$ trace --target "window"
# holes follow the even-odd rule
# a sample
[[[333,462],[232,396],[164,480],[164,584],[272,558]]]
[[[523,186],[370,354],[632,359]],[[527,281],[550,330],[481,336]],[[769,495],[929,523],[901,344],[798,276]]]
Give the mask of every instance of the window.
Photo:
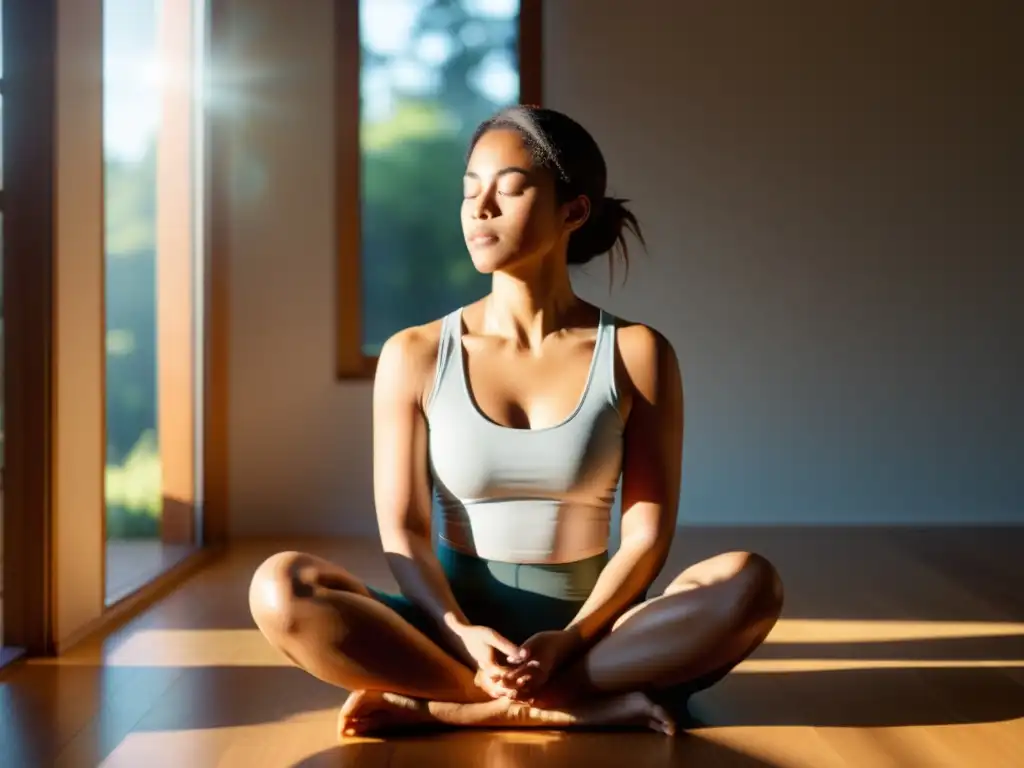
[[[540,0],[361,0],[357,3],[337,2],[337,54],[338,312],[337,357],[339,377],[370,377],[382,342],[402,328],[432,320],[486,293],[489,282],[474,270],[464,246],[458,214],[465,152],[471,133],[480,121],[509,103],[540,103]]]
[[[202,341],[200,314],[203,269],[198,223],[202,218],[201,102],[199,84],[203,75],[205,0],[104,0],[104,119],[106,296],[106,603],[113,603],[173,566],[199,545],[199,505],[196,473],[201,397],[197,397]]]

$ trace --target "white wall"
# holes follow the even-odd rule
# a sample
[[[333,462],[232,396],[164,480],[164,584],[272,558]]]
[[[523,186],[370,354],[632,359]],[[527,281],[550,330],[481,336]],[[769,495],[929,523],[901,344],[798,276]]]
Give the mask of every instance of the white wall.
[[[561,0],[545,4],[545,102],[580,118],[607,152],[613,193],[631,198],[648,236],[649,256],[637,255],[627,287],[607,296],[607,277],[600,268],[578,280],[581,292],[625,316],[651,323],[671,337],[683,361],[689,406],[681,522],[710,523],[1024,522],[1024,480],[1016,465],[1024,432],[1024,347],[1016,337],[1024,322],[1020,229],[1023,124],[1018,102],[1024,74],[1011,34],[1021,18],[1013,2],[804,4],[636,2],[622,15],[620,0]],[[230,6],[247,61],[270,75],[251,81],[249,107],[238,121],[232,157],[234,186],[231,237],[231,530],[234,535],[372,532],[374,525],[370,481],[370,384],[337,384],[333,378],[333,238],[331,0],[304,0],[301,15],[285,0],[236,0]]]

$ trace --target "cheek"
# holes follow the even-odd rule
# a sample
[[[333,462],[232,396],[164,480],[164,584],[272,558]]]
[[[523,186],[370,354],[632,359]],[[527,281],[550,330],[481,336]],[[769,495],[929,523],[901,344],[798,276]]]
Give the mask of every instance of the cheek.
[[[532,250],[546,247],[557,238],[555,222],[551,216],[545,215],[534,206],[524,206],[522,210],[517,210],[510,218],[514,219],[520,247],[524,250]]]
[[[460,219],[464,233],[468,232],[469,227],[473,220],[473,212],[472,201],[463,199],[460,211]]]

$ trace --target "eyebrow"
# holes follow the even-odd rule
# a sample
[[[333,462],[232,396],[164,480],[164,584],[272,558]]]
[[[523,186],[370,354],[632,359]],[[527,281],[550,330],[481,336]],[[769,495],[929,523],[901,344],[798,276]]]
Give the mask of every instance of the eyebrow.
[[[498,171],[494,176],[499,177],[513,173],[518,173],[527,176],[531,173],[529,170],[521,167],[513,166],[509,166]],[[463,176],[467,178],[471,178],[479,180],[480,176],[476,173],[468,170]]]

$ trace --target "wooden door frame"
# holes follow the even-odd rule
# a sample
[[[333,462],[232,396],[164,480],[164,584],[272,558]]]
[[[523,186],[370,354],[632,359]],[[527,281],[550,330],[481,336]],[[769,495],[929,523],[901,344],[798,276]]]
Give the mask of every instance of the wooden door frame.
[[[33,656],[51,653],[53,648],[52,539],[53,440],[57,417],[52,408],[55,376],[54,363],[55,216],[57,0],[8,0],[3,7],[4,124],[3,128],[4,204],[3,214],[4,360],[3,584],[3,630],[5,643]]]

